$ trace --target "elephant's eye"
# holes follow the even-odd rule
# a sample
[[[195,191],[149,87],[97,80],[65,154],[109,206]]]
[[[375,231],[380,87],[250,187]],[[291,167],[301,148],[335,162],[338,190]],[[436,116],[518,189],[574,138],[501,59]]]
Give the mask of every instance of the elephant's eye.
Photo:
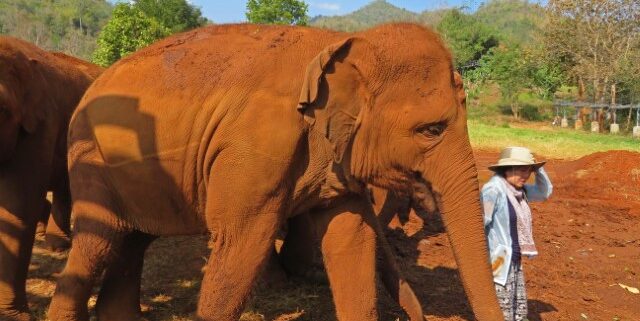
[[[444,131],[446,128],[446,124],[444,123],[431,123],[433,124],[429,124],[419,127],[418,130],[419,133],[427,137],[437,137],[441,135]]]

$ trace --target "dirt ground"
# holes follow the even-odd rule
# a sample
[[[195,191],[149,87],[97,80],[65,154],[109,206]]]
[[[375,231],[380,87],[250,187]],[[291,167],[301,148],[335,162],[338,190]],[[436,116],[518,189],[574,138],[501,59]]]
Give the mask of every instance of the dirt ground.
[[[540,256],[523,262],[529,299],[529,319],[533,321],[580,320],[629,321],[640,320],[640,294],[635,294],[627,289],[640,288],[640,154],[620,151],[593,154],[574,161],[550,160],[546,167],[555,186],[552,198],[545,203],[531,203],[534,214],[534,235]],[[416,217],[404,226],[387,233],[397,252],[401,265],[421,300],[428,320],[439,321],[474,320],[460,283],[448,240],[437,215],[424,223]],[[191,320],[195,311],[203,264],[208,256],[205,237],[199,236],[160,239],[153,244],[147,254],[143,279],[143,316],[149,320]],[[289,279],[278,285],[259,285],[242,318],[245,321],[272,320],[306,320],[329,321],[335,320],[330,290],[326,281],[321,278],[315,280]],[[31,265],[28,285],[31,307],[40,320],[45,320],[44,312],[53,292],[56,274],[63,266],[67,253],[54,254],[43,250],[38,242]],[[380,314],[383,321],[407,320],[401,311],[381,289]],[[497,159],[497,153],[480,151],[476,153],[481,184],[492,175],[486,168]]]

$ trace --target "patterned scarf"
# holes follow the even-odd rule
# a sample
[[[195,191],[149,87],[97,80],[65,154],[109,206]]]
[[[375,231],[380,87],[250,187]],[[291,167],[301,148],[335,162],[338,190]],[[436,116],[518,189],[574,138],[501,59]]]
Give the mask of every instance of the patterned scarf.
[[[507,196],[515,211],[517,219],[517,226],[518,240],[521,250],[521,254],[530,257],[538,255],[538,253],[533,239],[532,224],[532,214],[525,195],[524,190],[518,190],[503,178],[505,184],[507,187]]]

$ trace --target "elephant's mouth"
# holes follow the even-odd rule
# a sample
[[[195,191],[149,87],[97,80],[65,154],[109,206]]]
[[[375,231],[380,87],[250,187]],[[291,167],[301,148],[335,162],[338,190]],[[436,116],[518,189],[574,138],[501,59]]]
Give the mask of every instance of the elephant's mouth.
[[[439,209],[441,208],[441,199],[440,194],[434,191],[431,183],[424,179],[420,173],[416,172],[415,175],[415,180],[412,186],[411,202],[414,209],[421,212],[425,215],[433,215],[439,213]]]

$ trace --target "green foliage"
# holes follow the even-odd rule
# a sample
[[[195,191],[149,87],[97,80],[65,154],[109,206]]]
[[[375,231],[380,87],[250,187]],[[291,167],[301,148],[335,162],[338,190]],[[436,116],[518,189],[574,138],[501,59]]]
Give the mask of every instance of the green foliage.
[[[96,37],[107,21],[111,13],[112,7],[106,0],[0,0],[0,33],[20,38],[33,43],[44,49],[64,52],[68,54],[88,59],[96,46]]]
[[[437,26],[437,29],[442,35],[453,51],[455,64],[457,68],[463,67],[473,61],[477,61],[493,47],[498,46],[498,40],[495,32],[472,15],[468,15],[456,9],[452,9],[447,12]]]
[[[248,0],[246,16],[249,22],[255,23],[270,24],[299,25],[307,25],[308,21],[307,10],[308,12],[308,6],[304,1],[298,0]]]
[[[155,19],[146,15],[143,11],[136,7],[126,3],[118,3],[115,8],[111,19],[102,31],[97,41],[99,46],[94,53],[93,58],[94,63],[104,66],[108,66],[123,57],[157,40],[170,34],[170,30],[161,24]]]
[[[482,62],[483,67],[488,69],[491,80],[495,81],[500,86],[500,90],[503,98],[511,104],[514,116],[518,117],[516,95],[521,89],[531,86],[531,80],[527,74],[528,70],[522,51],[519,47],[510,48],[502,46],[491,49],[490,55],[485,56]]]
[[[617,98],[617,103],[624,103],[628,104],[632,103],[636,104],[640,104],[640,73],[636,72],[637,65],[640,60],[640,48],[637,48],[634,53],[635,57],[632,56],[622,61],[620,70],[617,72],[616,77],[618,81]]]
[[[201,14],[200,10],[184,0],[139,0],[132,3],[120,3],[116,5],[111,18],[100,34],[97,41],[98,46],[92,58],[95,63],[104,66],[108,66],[126,55],[135,51],[173,33],[187,30],[204,25],[207,21]]]
[[[153,17],[162,25],[170,29],[172,33],[193,29],[204,25],[208,23],[207,19],[203,17],[200,9],[191,5],[184,0],[136,0],[134,5],[148,16]]]
[[[520,111],[520,115],[522,119],[530,121],[544,121],[553,119],[554,113],[553,105],[551,101],[545,99],[541,99],[539,96],[534,93],[530,92],[525,92],[518,95],[518,103],[521,107]]]
[[[542,115],[538,116],[534,115],[534,109],[538,109],[537,104],[532,104],[522,101],[522,93],[527,93],[528,97],[534,97],[538,100],[542,99],[548,101],[552,99],[555,93],[566,80],[565,75],[557,62],[545,58],[542,51],[530,49],[524,49],[518,46],[507,46],[503,45],[491,49],[480,61],[480,67],[464,74],[465,78],[472,82],[471,88],[478,87],[485,83],[492,82],[499,86],[503,102],[507,104],[508,108],[515,117],[520,118],[522,109],[527,109],[522,116],[526,119],[538,120],[546,117]]]

